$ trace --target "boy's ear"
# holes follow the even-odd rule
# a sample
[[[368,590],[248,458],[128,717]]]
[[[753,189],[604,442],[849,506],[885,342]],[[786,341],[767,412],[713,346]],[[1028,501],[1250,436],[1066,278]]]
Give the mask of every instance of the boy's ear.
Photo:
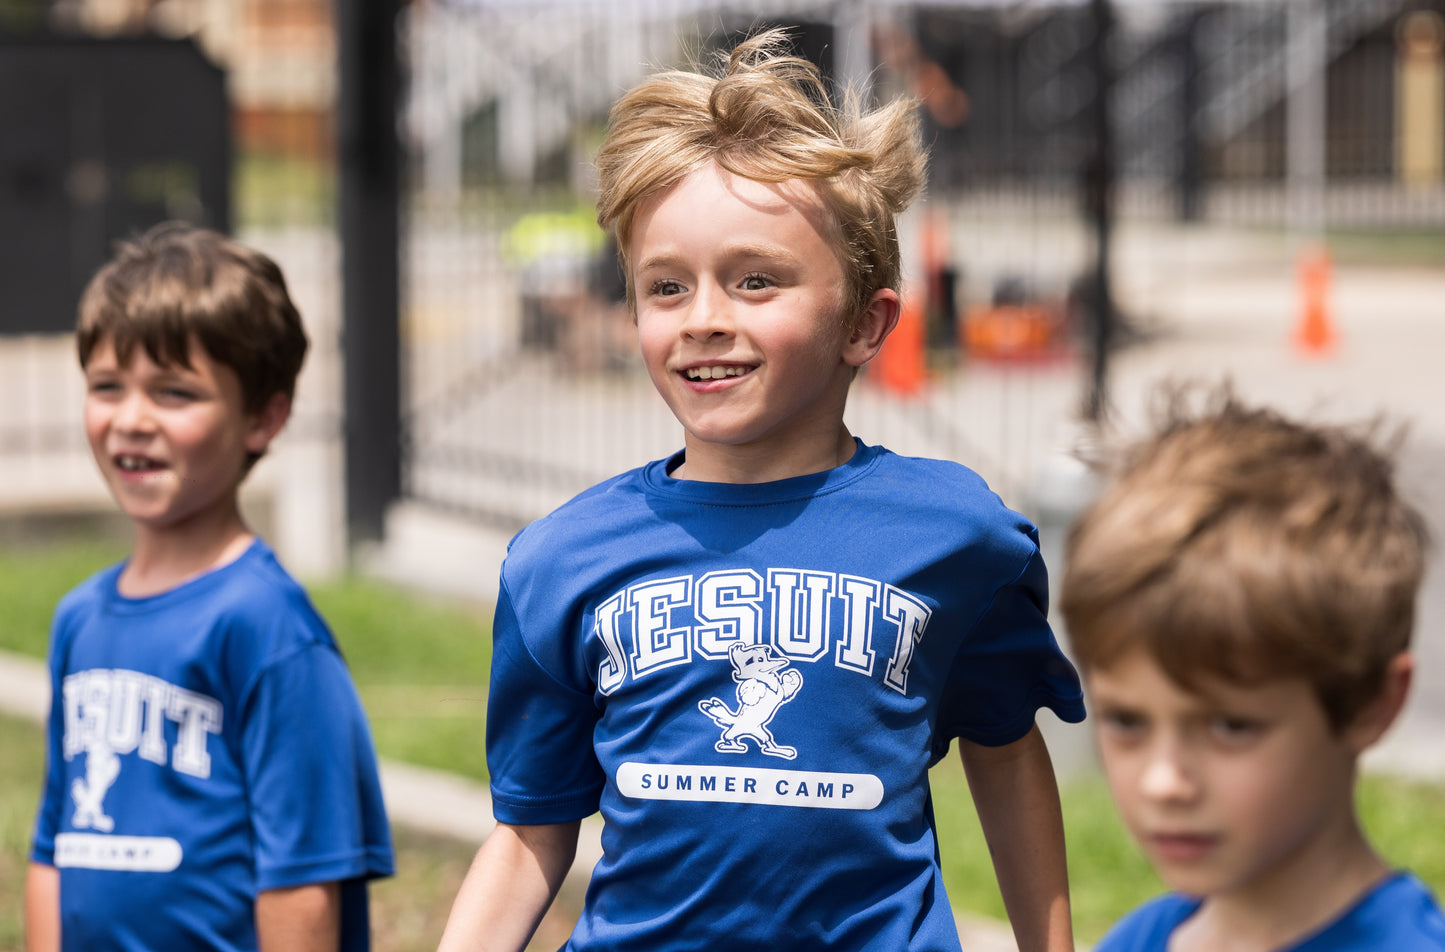
[[[292,404],[291,396],[279,392],[272,395],[258,412],[251,416],[245,438],[245,449],[252,454],[263,454],[288,421]]]
[[[894,289],[883,288],[875,291],[867,307],[859,319],[844,349],[844,361],[854,367],[862,367],[878,353],[887,337],[897,325],[901,309],[900,297]]]
[[[1388,663],[1379,695],[1362,709],[1344,731],[1345,738],[1356,754],[1360,754],[1380,740],[1398,717],[1407,700],[1414,673],[1414,662],[1412,654],[1407,651],[1396,655]]]

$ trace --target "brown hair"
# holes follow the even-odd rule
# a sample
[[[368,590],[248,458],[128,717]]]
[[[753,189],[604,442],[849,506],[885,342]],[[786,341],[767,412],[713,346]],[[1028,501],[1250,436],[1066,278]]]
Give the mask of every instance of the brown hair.
[[[1143,647],[1180,686],[1195,689],[1204,677],[1247,683],[1298,675],[1311,681],[1333,728],[1348,726],[1381,689],[1389,660],[1409,647],[1428,538],[1423,518],[1396,493],[1390,455],[1374,446],[1378,427],[1311,425],[1287,419],[1272,410],[1245,407],[1227,392],[1214,395],[1201,413],[1189,413],[1187,394],[1175,391],[1158,433],[1128,450],[1112,483],[1070,529],[1060,603],[1074,653],[1083,669],[1107,666],[1132,647]]]
[[[865,113],[855,95],[847,94],[841,107],[835,106],[816,65],[787,52],[787,33],[775,29],[750,38],[731,50],[720,78],[679,70],[656,73],[625,94],[611,110],[607,135],[597,157],[600,185],[598,223],[614,232],[627,281],[628,306],[636,306],[628,259],[632,224],[640,204],[712,160],[730,173],[769,184],[799,179],[814,183],[838,231],[831,237],[844,270],[847,289],[845,316],[850,325],[864,312],[875,290],[899,287],[900,257],[894,216],[911,202],[922,186],[924,166],[914,102],[899,100]]]
[[[191,367],[189,355],[193,337],[213,360],[232,369],[239,376],[246,412],[257,413],[275,393],[291,397],[308,345],[298,312],[291,301],[280,269],[271,259],[216,232],[174,222],[158,225],[136,238],[120,243],[112,260],[98,271],[83,293],[79,308],[77,343],[80,366],[85,367],[98,343],[110,341],[121,364],[127,362],[138,345],[156,364]]]

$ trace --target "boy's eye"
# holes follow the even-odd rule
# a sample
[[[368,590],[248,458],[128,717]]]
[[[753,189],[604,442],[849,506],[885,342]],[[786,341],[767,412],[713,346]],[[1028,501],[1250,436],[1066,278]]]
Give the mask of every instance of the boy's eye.
[[[750,291],[755,291],[766,290],[772,283],[769,278],[761,274],[747,274],[742,281],[742,289]]]
[[[1147,720],[1143,715],[1137,712],[1125,709],[1105,709],[1099,716],[1102,729],[1113,735],[1126,738],[1142,734],[1147,727]]]
[[[1258,737],[1265,729],[1264,723],[1253,718],[1224,714],[1211,716],[1208,723],[1209,732],[1217,739],[1229,743],[1248,742]]]
[[[114,381],[108,380],[94,380],[87,383],[87,389],[90,394],[100,396],[113,394],[119,391],[119,384]]]
[[[159,396],[162,401],[170,403],[182,403],[189,402],[196,399],[196,394],[192,390],[182,387],[165,387],[160,389]]]
[[[650,294],[657,296],[671,296],[683,293],[683,288],[679,283],[669,280],[660,280],[653,283],[650,287]]]

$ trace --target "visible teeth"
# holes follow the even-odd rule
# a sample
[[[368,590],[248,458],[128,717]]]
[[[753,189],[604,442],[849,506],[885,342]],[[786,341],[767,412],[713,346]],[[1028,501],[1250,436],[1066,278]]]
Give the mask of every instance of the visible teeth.
[[[117,464],[120,469],[128,471],[137,471],[152,468],[152,463],[144,457],[134,456],[119,456],[117,459]]]
[[[730,376],[740,376],[748,372],[745,368],[733,366],[717,366],[713,367],[702,367],[689,369],[686,373],[689,379],[698,380],[718,379]]]

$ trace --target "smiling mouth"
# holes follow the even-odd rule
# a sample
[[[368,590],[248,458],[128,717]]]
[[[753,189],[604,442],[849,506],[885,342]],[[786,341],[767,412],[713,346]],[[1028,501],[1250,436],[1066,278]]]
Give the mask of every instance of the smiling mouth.
[[[705,381],[733,377],[739,377],[751,372],[752,368],[733,365],[718,365],[689,368],[683,371],[683,375],[690,381]]]
[[[116,467],[123,472],[130,473],[147,473],[154,472],[164,469],[165,465],[160,461],[145,456],[132,454],[118,454],[113,457]]]

